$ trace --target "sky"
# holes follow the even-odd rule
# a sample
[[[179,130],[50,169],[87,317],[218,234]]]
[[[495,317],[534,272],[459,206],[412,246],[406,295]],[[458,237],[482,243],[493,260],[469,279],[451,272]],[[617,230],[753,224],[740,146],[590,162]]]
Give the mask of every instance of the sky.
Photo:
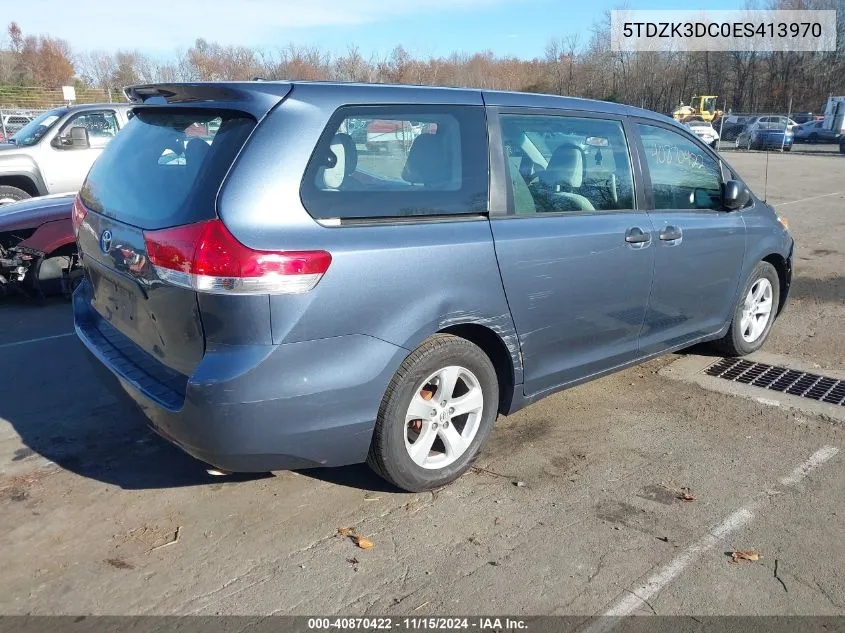
[[[364,55],[387,55],[398,43],[416,57],[442,56],[457,50],[470,53],[489,49],[498,55],[512,55],[524,58],[540,57],[549,39],[578,33],[583,44],[589,40],[591,27],[606,10],[623,7],[631,9],[669,9],[679,7],[677,0],[628,1],[623,4],[618,0],[343,0],[143,0],[139,2],[109,2],[105,0],[32,0],[9,3],[3,19],[18,22],[25,34],[48,34],[66,39],[76,51],[134,49],[162,58],[189,47],[200,37],[221,43],[273,49],[291,43],[317,46],[341,54],[350,45],[357,45]],[[708,0],[700,5],[709,9],[734,9],[742,7],[741,0]]]

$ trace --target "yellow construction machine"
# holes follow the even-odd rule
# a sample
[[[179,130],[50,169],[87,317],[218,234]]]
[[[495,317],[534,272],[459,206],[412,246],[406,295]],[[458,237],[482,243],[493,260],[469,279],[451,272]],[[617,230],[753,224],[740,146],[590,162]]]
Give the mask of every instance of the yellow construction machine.
[[[723,115],[723,111],[715,109],[718,96],[712,95],[707,96],[693,96],[690,101],[690,105],[681,104],[672,114],[673,118],[679,122],[683,122],[696,119],[712,122]]]

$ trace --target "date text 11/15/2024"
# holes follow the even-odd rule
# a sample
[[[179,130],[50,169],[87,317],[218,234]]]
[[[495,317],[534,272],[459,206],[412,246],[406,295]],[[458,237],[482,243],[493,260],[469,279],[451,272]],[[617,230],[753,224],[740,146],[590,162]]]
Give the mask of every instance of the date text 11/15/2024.
[[[307,624],[308,630],[321,631],[350,630],[425,630],[436,631],[459,630],[475,630],[485,632],[526,630],[528,626],[526,620],[515,618],[483,617],[468,618],[464,617],[431,617],[343,617],[309,618]]]

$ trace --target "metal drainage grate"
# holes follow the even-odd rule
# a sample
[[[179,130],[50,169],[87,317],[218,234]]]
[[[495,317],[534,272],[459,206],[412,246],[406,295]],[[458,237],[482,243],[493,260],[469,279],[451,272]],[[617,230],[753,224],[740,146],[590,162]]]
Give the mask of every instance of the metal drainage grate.
[[[837,405],[845,406],[845,381],[819,375],[766,364],[733,358],[725,358],[715,363],[704,371],[708,375],[802,397]]]

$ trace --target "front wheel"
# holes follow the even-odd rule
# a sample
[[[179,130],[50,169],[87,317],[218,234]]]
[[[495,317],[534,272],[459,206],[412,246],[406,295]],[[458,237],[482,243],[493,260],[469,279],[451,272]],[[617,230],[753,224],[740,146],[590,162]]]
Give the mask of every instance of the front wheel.
[[[747,280],[733,313],[732,321],[727,333],[723,338],[715,342],[716,347],[726,356],[742,356],[752,353],[761,347],[768,336],[778,311],[780,290],[780,282],[776,269],[769,262],[761,261],[756,266]]]
[[[401,489],[414,492],[440,487],[456,479],[470,468],[490,434],[498,412],[499,388],[496,372],[488,356],[478,347],[469,341],[452,335],[438,334],[428,339],[406,358],[392,379],[382,400],[367,461],[377,473]]]

